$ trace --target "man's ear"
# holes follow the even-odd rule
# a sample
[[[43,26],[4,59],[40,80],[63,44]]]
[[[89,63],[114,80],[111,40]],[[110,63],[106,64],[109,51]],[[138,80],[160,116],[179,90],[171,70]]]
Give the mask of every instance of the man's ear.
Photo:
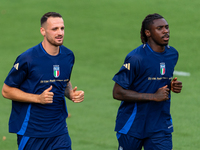
[[[145,35],[148,37],[152,36],[151,35],[150,30],[145,29]]]
[[[45,36],[46,33],[44,28],[42,27],[41,26],[40,31],[43,36]]]

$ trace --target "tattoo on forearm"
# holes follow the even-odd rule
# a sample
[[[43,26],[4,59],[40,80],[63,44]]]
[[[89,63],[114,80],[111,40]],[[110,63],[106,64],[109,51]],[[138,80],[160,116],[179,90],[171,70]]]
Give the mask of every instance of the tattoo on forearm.
[[[70,82],[69,83],[68,81],[67,86],[65,90],[65,96],[70,99],[70,90],[72,90],[72,86]]]

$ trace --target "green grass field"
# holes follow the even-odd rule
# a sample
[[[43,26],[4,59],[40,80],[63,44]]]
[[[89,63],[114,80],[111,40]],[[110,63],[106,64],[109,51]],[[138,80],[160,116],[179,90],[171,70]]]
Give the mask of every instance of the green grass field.
[[[190,76],[177,76],[179,80],[183,82],[183,89],[181,94],[172,94],[172,98],[171,111],[173,119],[174,128],[173,139],[174,150],[198,150],[200,146],[200,130],[199,111],[200,101],[198,96],[200,82],[199,78],[200,72],[200,67],[199,58],[200,52],[197,47],[199,43],[199,33],[198,29],[200,25],[199,14],[200,0],[189,1],[185,0],[170,0],[166,1],[156,0],[147,1],[121,0],[101,0],[97,1],[93,0],[65,0],[60,1],[46,0],[41,1],[37,0],[17,0],[1,0],[0,5],[0,53],[1,51],[0,60],[0,90],[2,87],[4,80],[18,55],[27,49],[41,42],[43,38],[39,31],[40,25],[40,19],[43,14],[49,11],[55,11],[61,13],[65,22],[65,39],[64,44],[74,52],[76,59],[71,79],[72,84],[85,91],[85,102],[78,104],[67,101],[68,110],[71,115],[67,120],[69,131],[72,141],[72,146],[73,150],[117,150],[117,142],[114,130],[116,113],[120,102],[112,99],[112,90],[114,83],[111,79],[121,66],[127,53],[141,44],[140,35],[141,22],[147,14],[156,13],[163,15],[168,22],[170,26],[171,35],[170,40],[170,45],[176,48],[179,52],[179,60],[175,70],[179,71],[190,72]],[[0,96],[0,150],[17,150],[16,134],[8,133],[8,122],[11,109],[11,101]],[[7,140],[2,140],[4,135]]]

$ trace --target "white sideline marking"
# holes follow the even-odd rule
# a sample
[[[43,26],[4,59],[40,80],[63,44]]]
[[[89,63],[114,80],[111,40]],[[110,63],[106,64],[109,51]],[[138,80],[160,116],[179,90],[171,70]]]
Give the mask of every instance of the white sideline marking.
[[[174,71],[173,75],[174,73],[174,75],[185,76],[190,76],[190,73],[188,72],[178,71]]]

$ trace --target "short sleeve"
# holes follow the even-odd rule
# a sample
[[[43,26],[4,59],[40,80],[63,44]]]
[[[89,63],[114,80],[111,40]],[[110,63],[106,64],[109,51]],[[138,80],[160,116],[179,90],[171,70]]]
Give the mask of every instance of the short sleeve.
[[[139,61],[137,57],[133,56],[131,56],[127,55],[125,59],[124,63],[117,74],[115,74],[115,76],[113,78],[114,81],[121,86],[126,89],[129,89],[131,85],[137,76],[137,75],[139,71]]]
[[[28,71],[28,67],[27,62],[25,57],[24,59],[24,57],[20,55],[21,56],[18,56],[14,64],[7,77],[6,78],[4,83],[8,85],[8,86],[15,87],[19,88],[21,84],[22,82],[23,84],[23,82],[27,76]]]
[[[71,75],[75,61],[75,57],[72,51],[71,58],[72,58],[70,62],[70,71],[71,69],[69,79],[70,81]]]

